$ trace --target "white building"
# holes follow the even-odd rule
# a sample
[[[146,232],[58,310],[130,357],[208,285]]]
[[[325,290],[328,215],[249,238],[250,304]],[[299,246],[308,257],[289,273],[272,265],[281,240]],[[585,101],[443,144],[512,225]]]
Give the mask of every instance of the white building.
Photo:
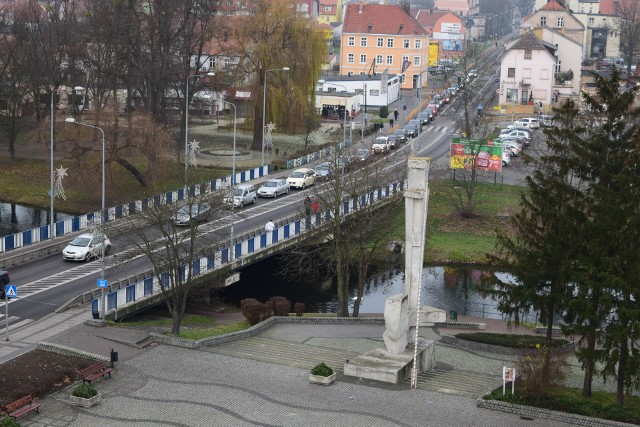
[[[325,106],[338,106],[335,108],[342,111],[346,101],[347,109],[357,115],[363,109],[364,105],[372,107],[379,107],[387,105],[399,99],[400,93],[401,75],[387,75],[383,74],[371,75],[360,75],[328,77],[324,80],[318,82],[316,98],[316,106],[320,111]],[[340,92],[345,92],[346,87],[346,94]]]

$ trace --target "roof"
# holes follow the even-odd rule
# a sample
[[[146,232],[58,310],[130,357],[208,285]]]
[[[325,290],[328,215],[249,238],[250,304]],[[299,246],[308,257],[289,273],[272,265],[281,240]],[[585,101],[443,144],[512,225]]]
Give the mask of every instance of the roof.
[[[429,28],[435,26],[438,20],[439,19],[449,13],[449,11],[430,10],[426,10],[422,9],[423,10],[419,10],[416,16],[416,20],[425,28]]]
[[[408,15],[402,7],[395,5],[373,4],[356,3],[347,5],[342,34],[349,33],[364,34],[362,33],[393,35],[426,35],[426,31],[422,27],[415,19]]]
[[[337,0],[322,0],[319,2],[320,6],[336,6],[337,4]]]
[[[441,10],[463,11],[468,12],[469,10],[469,2],[466,0],[435,0],[435,5],[436,9]]]
[[[566,11],[566,8],[554,0],[551,0],[542,7],[541,6],[540,10],[553,11]]]
[[[544,50],[552,54],[553,51],[557,50],[556,46],[538,39],[533,32],[534,31],[529,31],[513,43],[509,48],[509,50],[515,49],[516,50]]]

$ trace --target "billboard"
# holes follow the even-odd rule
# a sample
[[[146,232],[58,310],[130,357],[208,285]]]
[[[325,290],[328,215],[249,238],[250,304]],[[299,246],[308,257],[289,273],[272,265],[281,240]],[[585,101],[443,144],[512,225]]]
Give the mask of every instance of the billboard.
[[[462,51],[463,49],[463,44],[461,40],[443,40],[441,41],[442,45],[442,50],[445,51]]]
[[[502,165],[502,146],[494,144],[493,140],[470,140],[458,138],[453,138],[450,147],[450,169],[471,169],[475,165],[476,170],[500,172]]]
[[[464,40],[464,35],[462,34],[449,33],[439,32],[434,32],[432,36],[432,39],[437,40]]]
[[[462,28],[460,23],[442,23],[441,26],[441,32],[448,33],[454,33],[458,34],[461,33]]]
[[[439,43],[437,42],[429,42],[428,59],[428,66],[437,66],[438,64]]]

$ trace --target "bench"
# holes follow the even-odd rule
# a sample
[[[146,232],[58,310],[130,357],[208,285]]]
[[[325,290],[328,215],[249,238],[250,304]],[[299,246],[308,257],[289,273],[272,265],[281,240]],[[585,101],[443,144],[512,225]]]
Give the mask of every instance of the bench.
[[[8,416],[12,417],[14,419],[18,417],[34,410],[39,413],[40,404],[35,402],[34,401],[31,395],[27,395],[5,406],[5,410]]]
[[[109,374],[109,379],[111,373],[113,369],[107,366],[106,363],[96,363],[85,368],[79,371],[80,375],[82,376],[83,382],[87,382],[91,383],[91,381]]]

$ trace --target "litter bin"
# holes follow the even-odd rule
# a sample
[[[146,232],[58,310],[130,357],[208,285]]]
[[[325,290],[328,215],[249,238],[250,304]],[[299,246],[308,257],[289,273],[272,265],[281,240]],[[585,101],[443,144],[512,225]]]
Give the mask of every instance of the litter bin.
[[[457,321],[457,311],[453,310],[450,310],[449,319],[453,321]]]
[[[113,367],[114,362],[118,362],[118,352],[113,349],[111,349],[110,356],[111,365],[112,369]]]

